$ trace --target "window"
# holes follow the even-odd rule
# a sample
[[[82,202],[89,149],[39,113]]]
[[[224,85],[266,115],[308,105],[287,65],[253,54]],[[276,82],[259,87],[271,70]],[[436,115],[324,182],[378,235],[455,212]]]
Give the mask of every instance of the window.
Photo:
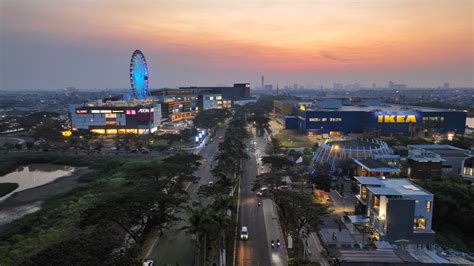
[[[426,204],[426,212],[429,213],[431,212],[431,201],[427,201]]]
[[[426,219],[424,218],[415,218],[414,221],[414,229],[426,229]]]
[[[373,208],[378,210],[380,205],[380,200],[379,196],[374,196],[373,199]]]

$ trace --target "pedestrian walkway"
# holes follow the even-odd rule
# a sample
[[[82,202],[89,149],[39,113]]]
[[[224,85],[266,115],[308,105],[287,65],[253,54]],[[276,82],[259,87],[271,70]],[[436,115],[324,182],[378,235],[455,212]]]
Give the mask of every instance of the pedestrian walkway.
[[[305,242],[306,248],[307,246],[307,251],[308,259],[311,261],[317,262],[321,264],[322,265],[328,266],[330,265],[327,260],[325,255],[326,251],[322,245],[316,233],[312,232],[308,237]]]
[[[281,229],[280,224],[278,213],[275,205],[271,199],[266,199],[262,200],[264,216],[265,224],[267,240],[269,241],[268,246],[269,246],[269,250],[271,265],[288,265],[288,259],[287,248],[285,243],[283,234]],[[275,248],[272,248],[270,242],[273,239],[275,242]],[[276,246],[276,240],[278,239],[280,240],[281,246],[279,247]]]

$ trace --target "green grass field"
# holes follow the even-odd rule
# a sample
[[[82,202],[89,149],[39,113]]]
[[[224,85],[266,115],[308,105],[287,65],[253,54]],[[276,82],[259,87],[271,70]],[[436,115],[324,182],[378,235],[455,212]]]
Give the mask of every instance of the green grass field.
[[[285,148],[310,148],[315,144],[308,137],[300,133],[296,130],[291,130],[283,129],[279,131],[280,132],[273,137],[277,138],[280,142],[282,147]]]
[[[0,197],[2,197],[8,194],[17,188],[19,187],[18,183],[0,183]]]

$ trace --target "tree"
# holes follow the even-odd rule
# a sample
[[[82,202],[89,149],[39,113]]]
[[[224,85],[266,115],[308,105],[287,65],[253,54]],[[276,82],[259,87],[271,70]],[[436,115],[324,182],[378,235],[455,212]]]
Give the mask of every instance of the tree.
[[[265,166],[265,164],[270,164],[273,172],[274,171],[280,170],[284,168],[287,168],[293,164],[293,162],[288,159],[284,156],[278,156],[272,155],[274,156],[265,156],[262,158],[262,162]]]
[[[38,254],[27,260],[26,264],[41,265],[70,265],[72,261],[76,265],[85,265],[122,264],[132,265],[137,264],[136,255],[133,251],[126,251],[114,252],[114,250],[122,247],[123,243],[119,233],[111,227],[97,227],[89,233],[84,233],[74,237],[55,244],[39,252]]]
[[[34,143],[32,142],[26,142],[26,147],[28,150],[32,150],[34,147]]]
[[[342,159],[337,163],[337,167],[341,170],[341,174],[345,176],[351,176],[351,175],[356,168],[356,166],[353,161],[352,159]]]
[[[210,109],[208,110],[203,110],[197,114],[193,121],[195,127],[200,128],[213,129],[217,128],[220,124],[224,122],[226,118],[230,117],[231,114],[229,110],[225,109]]]
[[[203,247],[204,253],[204,261],[208,260],[206,255],[207,251],[207,242],[210,235],[215,234],[217,227],[218,223],[214,219],[211,208],[207,205],[203,205],[197,202],[193,202],[192,205],[186,207],[186,210],[189,216],[188,221],[188,225],[182,227],[181,230],[185,230],[188,234],[192,234],[194,236],[196,243],[198,247],[198,253],[202,246]]]
[[[280,191],[274,194],[276,204],[279,206],[282,216],[282,220],[295,238],[300,238],[300,236],[306,237],[309,233],[318,229],[323,220],[322,219],[330,213],[327,206],[317,203],[312,194],[301,191],[293,191]]]
[[[257,135],[263,136],[262,135],[264,134],[264,130],[268,130],[269,128],[269,124],[270,118],[269,118],[262,112],[255,112],[247,118],[247,121],[252,122],[254,122],[257,130]]]
[[[279,154],[281,151],[281,141],[278,139],[274,137],[271,137],[271,140],[268,146],[267,145],[267,150],[268,154],[274,155],[275,154]]]

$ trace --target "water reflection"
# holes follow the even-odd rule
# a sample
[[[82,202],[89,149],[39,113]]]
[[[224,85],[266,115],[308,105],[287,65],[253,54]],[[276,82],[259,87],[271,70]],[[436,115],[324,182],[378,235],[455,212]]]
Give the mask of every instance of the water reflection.
[[[70,166],[59,165],[49,164],[32,164],[18,168],[16,171],[0,177],[0,183],[18,183],[19,187],[11,193],[4,196],[0,198],[0,201],[4,200],[13,193],[40,186],[46,184],[55,180],[61,177],[68,176],[72,174],[75,168]]]

